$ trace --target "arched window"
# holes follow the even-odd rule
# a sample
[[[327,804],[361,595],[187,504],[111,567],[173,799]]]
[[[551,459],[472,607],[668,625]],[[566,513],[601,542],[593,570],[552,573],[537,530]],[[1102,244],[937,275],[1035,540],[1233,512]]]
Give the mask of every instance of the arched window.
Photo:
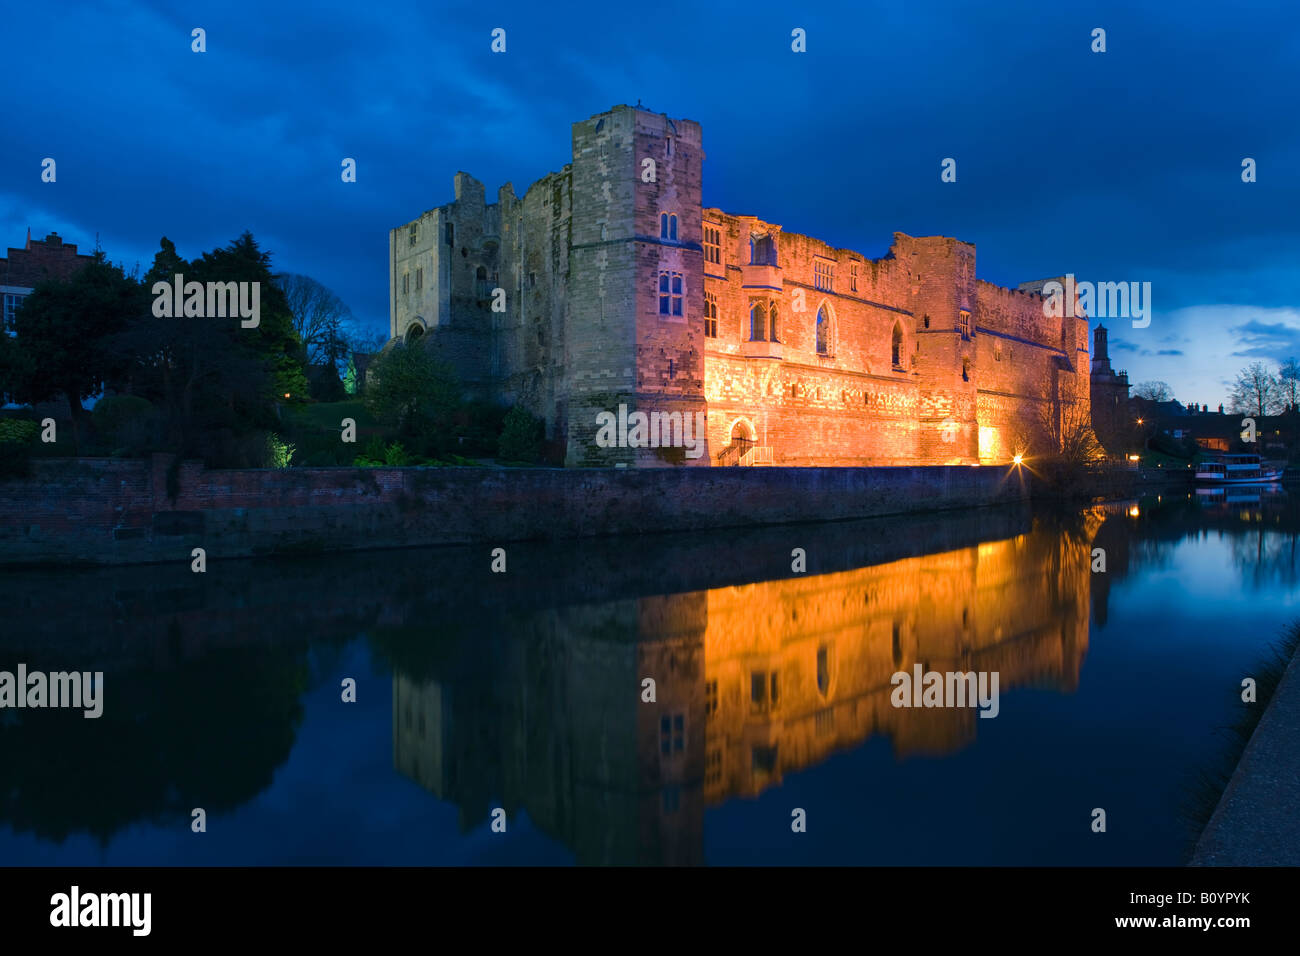
[[[818,308],[816,320],[816,352],[821,355],[829,355],[831,343],[831,318],[829,307],[824,304]]]
[[[678,237],[678,218],[675,214],[665,213],[661,213],[661,239],[676,241]]]
[[[480,265],[476,270],[476,280],[477,298],[482,299],[487,299],[489,295],[487,272],[486,268]]]
[[[750,307],[750,341],[765,341],[767,328],[767,311],[766,304],[761,300],[752,300]],[[773,318],[773,328],[775,321]]]
[[[774,239],[769,235],[756,236],[750,236],[751,265],[776,265],[776,249]]]
[[[816,663],[817,669],[817,688],[823,698],[827,696],[830,688],[831,680],[831,662],[830,649],[828,645],[821,645],[817,651]]]
[[[778,342],[777,327],[778,312],[776,302],[771,300],[768,304],[769,322],[769,341],[774,342]]]
[[[893,329],[892,336],[891,361],[892,365],[895,369],[901,369],[903,365],[902,357],[903,353],[903,336],[901,325],[896,323]]]

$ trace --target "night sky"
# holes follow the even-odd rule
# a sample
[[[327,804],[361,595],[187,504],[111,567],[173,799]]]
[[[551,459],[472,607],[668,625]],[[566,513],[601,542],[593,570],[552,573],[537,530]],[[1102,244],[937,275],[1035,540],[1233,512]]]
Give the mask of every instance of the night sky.
[[[55,231],[88,251],[98,239],[111,259],[146,270],[164,234],[189,258],[251,229],[280,270],[307,273],[333,288],[374,332],[387,332],[387,231],[452,198],[452,174],[463,169],[484,182],[490,198],[508,180],[517,192],[570,159],[570,123],[624,102],[699,121],[705,134],[705,204],[760,217],[878,258],[895,232],[951,235],[977,244],[977,276],[1004,285],[1071,272],[1083,280],[1152,282],[1153,322],[1144,330],[1110,319],[1112,362],[1135,382],[1165,379],[1183,402],[1220,403],[1236,370],[1253,360],[1300,356],[1300,125],[1300,5],[1286,3],[1095,3],[681,4],[609,3],[576,8],[544,3],[456,4],[316,1],[303,4],[112,2],[9,5],[5,13],[5,114],[0,152],[0,246]],[[341,182],[342,158],[357,159],[358,182]],[[957,159],[957,183],[940,182],[940,162]],[[44,157],[57,159],[57,183],[40,182]],[[207,53],[191,52],[192,28],[207,30]],[[507,30],[507,53],[489,51],[495,27]],[[807,53],[791,52],[791,30],[807,32]],[[1095,27],[1106,29],[1107,53],[1090,51]],[[1245,157],[1256,160],[1258,182],[1241,182]]]

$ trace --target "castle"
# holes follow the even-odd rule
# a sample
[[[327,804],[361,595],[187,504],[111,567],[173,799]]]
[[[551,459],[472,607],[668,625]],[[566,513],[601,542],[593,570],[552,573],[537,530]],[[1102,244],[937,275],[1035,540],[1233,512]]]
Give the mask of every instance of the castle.
[[[407,344],[419,338],[454,367],[469,396],[523,407],[542,419],[569,466],[652,466],[674,464],[880,465],[1001,463],[1023,450],[1027,428],[1060,428],[1067,417],[1088,422],[1090,391],[1086,316],[1045,316],[1042,280],[1011,290],[975,278],[975,246],[954,238],[895,235],[889,252],[879,260],[783,229],[779,224],[702,206],[702,127],[637,107],[618,106],[572,126],[572,162],[536,182],[519,198],[507,183],[488,204],[482,184],[463,172],[455,175],[455,199],[390,232],[390,336]],[[664,441],[599,441],[600,420],[638,412],[663,425]],[[706,451],[694,457],[684,454],[673,428],[703,412]]]

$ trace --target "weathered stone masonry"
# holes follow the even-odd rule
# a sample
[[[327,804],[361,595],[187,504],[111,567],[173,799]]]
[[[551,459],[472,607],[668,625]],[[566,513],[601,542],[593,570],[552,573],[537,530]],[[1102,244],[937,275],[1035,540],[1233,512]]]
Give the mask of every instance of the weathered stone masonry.
[[[964,464],[1007,462],[1020,448],[1026,423],[1089,402],[1088,319],[1044,316],[1041,280],[1010,291],[975,278],[975,245],[950,238],[895,235],[887,255],[875,260],[753,217],[702,206],[702,134],[699,124],[620,105],[573,126],[573,161],[516,196],[508,183],[489,206],[482,185],[463,172],[455,176],[455,199],[390,233],[390,331],[394,339],[424,339],[455,366],[471,395],[505,403],[519,403],[546,421],[548,436],[563,441],[569,466],[768,463],[789,465]],[[596,415],[622,405],[644,412],[706,413],[708,453],[693,462],[677,448],[607,448],[596,445]],[[491,309],[496,289],[504,290],[504,312]]]

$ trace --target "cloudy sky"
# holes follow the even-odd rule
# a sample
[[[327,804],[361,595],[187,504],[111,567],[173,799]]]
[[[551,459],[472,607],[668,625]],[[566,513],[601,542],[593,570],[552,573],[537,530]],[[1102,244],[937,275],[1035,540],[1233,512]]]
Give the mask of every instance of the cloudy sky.
[[[570,158],[570,123],[624,102],[701,122],[705,139],[705,203],[764,218],[874,257],[886,253],[893,232],[952,235],[977,244],[977,275],[1003,285],[1068,273],[1093,281],[1152,282],[1152,322],[1144,330],[1110,319],[1113,363],[1137,381],[1165,379],[1181,400],[1218,404],[1239,367],[1300,354],[1300,125],[1300,8],[1295,3],[925,2],[828,4],[748,3],[453,4],[313,0],[312,4],[100,2],[16,5],[6,12],[6,114],[0,152],[0,245],[21,246],[28,228],[38,238],[51,231],[145,270],[164,234],[189,258],[251,229],[280,270],[308,273],[330,286],[376,331],[387,330],[387,230],[452,199],[452,176],[463,168],[494,189],[509,180],[518,192]],[[341,158],[357,159],[358,182],[341,182]],[[40,182],[44,157],[57,160],[57,183]],[[957,160],[957,183],[941,183],[940,163]],[[491,30],[506,29],[506,53],[491,53]],[[194,27],[206,29],[207,53],[190,51]],[[791,52],[791,30],[806,30],[807,53]],[[1092,53],[1092,30],[1106,29],[1106,53]],[[1242,183],[1242,160],[1256,160],[1257,182]]]

